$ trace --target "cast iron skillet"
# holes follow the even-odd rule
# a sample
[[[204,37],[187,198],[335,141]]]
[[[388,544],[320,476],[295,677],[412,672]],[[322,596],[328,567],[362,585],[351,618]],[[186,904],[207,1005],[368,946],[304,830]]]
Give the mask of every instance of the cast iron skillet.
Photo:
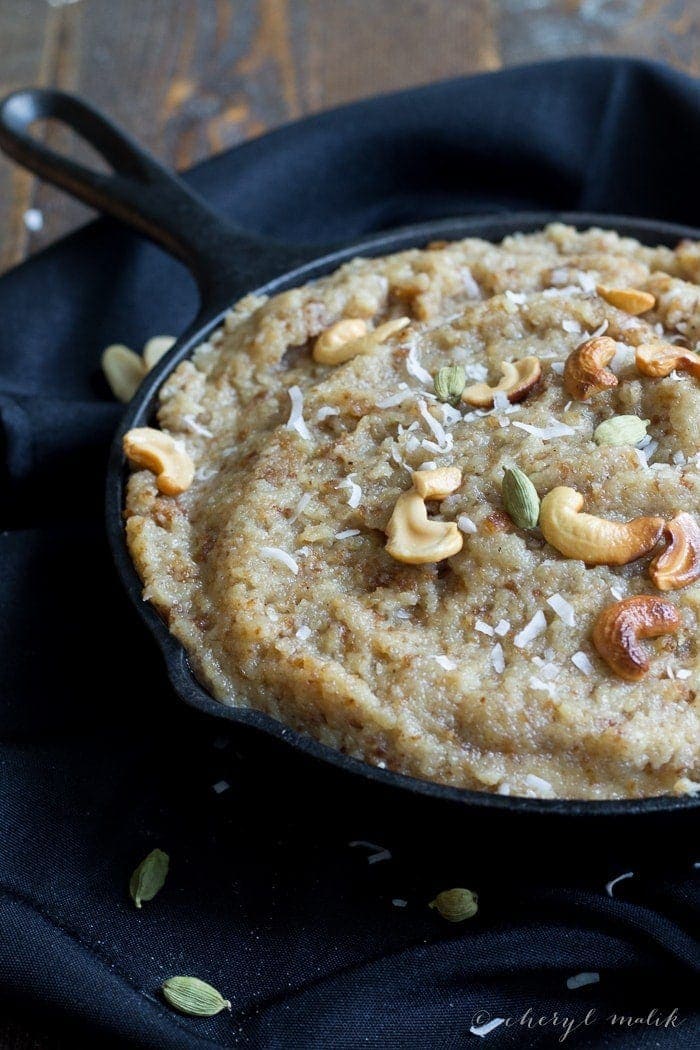
[[[280,743],[306,756],[307,763],[331,765],[353,790],[382,794],[429,814],[467,813],[476,826],[507,834],[514,828],[557,834],[565,827],[577,836],[586,826],[596,834],[613,820],[615,831],[637,836],[662,831],[667,849],[671,838],[686,837],[699,805],[690,797],[594,802],[506,797],[438,785],[381,769],[339,753],[257,711],[220,705],[195,680],[181,644],[171,635],[150,604],[141,600],[141,584],[126,548],[122,522],[125,475],[121,444],[123,434],[132,427],[150,424],[154,416],[158,391],[166,375],[215,329],[229,304],[248,292],[273,294],[335,270],[341,263],[357,255],[382,255],[440,238],[449,239],[477,236],[496,241],[511,233],[533,231],[549,221],[560,220],[582,227],[593,225],[611,228],[650,244],[674,244],[683,237],[700,238],[700,231],[678,225],[606,215],[525,213],[439,221],[404,228],[325,252],[319,258],[319,249],[278,243],[252,235],[222,219],[176,175],[165,169],[105,117],[75,97],[54,90],[34,89],[18,91],[0,103],[0,146],[20,164],[92,206],[143,233],[188,266],[197,283],[201,300],[199,313],[168,354],[146,378],[126,410],[111,449],[107,473],[106,526],[114,560],[125,588],[163,653],[175,692],[189,705],[263,739],[268,755]],[[30,124],[41,118],[56,118],[88,142],[113,169],[109,174],[97,173],[51,151],[29,135]]]

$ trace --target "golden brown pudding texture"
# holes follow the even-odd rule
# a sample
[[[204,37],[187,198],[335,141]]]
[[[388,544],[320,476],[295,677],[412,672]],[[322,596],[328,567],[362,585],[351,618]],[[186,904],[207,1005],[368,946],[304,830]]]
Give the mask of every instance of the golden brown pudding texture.
[[[699,657],[700,369],[700,243],[651,248],[599,228],[580,232],[559,223],[534,234],[509,236],[499,246],[475,238],[349,262],[332,275],[269,299],[249,296],[231,309],[222,328],[171,374],[161,389],[158,424],[194,469],[194,479],[179,495],[160,492],[148,449],[129,479],[126,528],[130,550],[150,600],[185,647],[197,677],[222,704],[254,706],[329,745],[370,763],[446,784],[511,795],[598,799],[693,793],[700,778]],[[455,553],[415,564],[391,556],[385,529],[408,508],[411,516],[400,522],[400,543],[445,544]],[[441,498],[423,500],[412,472],[448,467],[460,486]],[[516,468],[509,490],[526,504],[512,512],[516,520],[537,521],[537,498],[543,501],[542,527],[518,527],[503,502],[505,469]],[[481,398],[500,383],[491,407],[475,407],[457,393]],[[313,354],[319,336],[346,319],[361,322],[331,330]],[[500,367],[534,357],[521,370]]]

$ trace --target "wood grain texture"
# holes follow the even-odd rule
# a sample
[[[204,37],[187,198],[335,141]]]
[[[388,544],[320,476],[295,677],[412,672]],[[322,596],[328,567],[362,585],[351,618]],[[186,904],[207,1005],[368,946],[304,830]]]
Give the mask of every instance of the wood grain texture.
[[[166,163],[182,168],[296,117],[354,99],[442,78],[547,58],[578,54],[635,54],[661,59],[689,72],[700,74],[700,5],[694,0],[387,0],[203,0],[51,0],[0,0],[0,93],[28,85],[49,85],[80,93],[114,117]],[[0,273],[86,220],[89,211],[0,158]],[[78,1045],[74,1039],[31,1027],[26,1015],[13,1018],[5,1006],[0,1024],[0,1050],[60,1050]],[[84,160],[86,155],[60,128],[45,129],[46,141]],[[43,230],[29,233],[23,218],[28,208],[39,208],[44,218]]]
[[[700,75],[700,5],[688,0],[385,0],[220,0],[53,0],[8,0],[0,5],[0,91],[30,84],[51,85],[79,92],[110,113],[166,162],[180,168],[296,117],[360,97],[459,74],[496,69],[504,65],[572,54],[640,54],[665,60]],[[86,220],[89,211],[0,159],[0,272]],[[45,129],[46,140],[80,158],[87,156],[65,131],[54,127]],[[23,220],[29,207],[42,211],[43,229],[30,233]]]

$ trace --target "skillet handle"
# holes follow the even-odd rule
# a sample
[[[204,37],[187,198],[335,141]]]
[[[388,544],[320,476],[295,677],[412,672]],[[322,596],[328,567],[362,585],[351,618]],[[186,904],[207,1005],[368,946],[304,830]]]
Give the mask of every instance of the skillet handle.
[[[0,102],[0,148],[24,167],[91,206],[136,229],[182,261],[196,278],[204,305],[226,305],[238,293],[244,292],[308,259],[311,253],[259,239],[223,221],[195,191],[141,148],[129,135],[91,106],[72,95],[52,89],[35,88],[16,91]],[[49,118],[62,122],[95,149],[112,169],[109,173],[97,172],[57,153],[38,141],[28,130],[34,121]]]

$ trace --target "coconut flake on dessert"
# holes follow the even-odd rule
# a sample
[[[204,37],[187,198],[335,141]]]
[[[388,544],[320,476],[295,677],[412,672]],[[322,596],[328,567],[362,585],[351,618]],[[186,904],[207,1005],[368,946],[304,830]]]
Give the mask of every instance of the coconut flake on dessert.
[[[582,651],[578,651],[571,656],[572,663],[585,675],[589,675],[593,673],[594,667],[590,659],[586,653]]]
[[[501,637],[505,636],[509,631],[511,626],[509,620],[501,619],[494,628],[494,633]]]
[[[303,641],[307,640],[311,635],[311,628],[307,625],[301,625],[298,629],[295,634],[296,638]]]
[[[500,674],[505,670],[505,659],[503,649],[501,643],[496,643],[492,649],[490,654],[491,662],[495,671]]]
[[[457,667],[457,663],[450,658],[444,655],[433,655],[433,659],[445,670],[453,670]]]
[[[349,489],[349,494],[347,502],[350,507],[355,509],[359,506],[362,496],[362,489],[353,479],[355,475],[353,473],[344,478],[336,487],[336,489]]]
[[[456,523],[460,531],[466,534],[475,534],[477,531],[477,527],[471,518],[464,514],[457,516]]]
[[[297,503],[293,513],[289,520],[290,523],[295,521],[302,515],[312,498],[311,493],[304,493]]]
[[[534,774],[530,773],[525,776],[524,780],[527,787],[539,792],[544,792],[552,795],[554,794],[554,790],[551,784],[546,780]]]
[[[539,609],[527,624],[513,639],[514,645],[519,648],[525,648],[546,629],[547,623],[544,613]]]
[[[490,637],[494,635],[494,629],[490,625],[479,619],[475,621],[474,627],[476,631]]]
[[[334,538],[338,540],[343,540],[360,534],[360,529],[347,529],[334,534]]]
[[[558,593],[554,593],[550,597],[546,599],[547,603],[567,626],[574,627],[576,623],[574,609],[572,605]]]
[[[300,569],[295,559],[287,552],[278,547],[261,546],[260,551],[263,556],[268,557],[279,562],[287,567],[296,575]]]
[[[575,435],[576,431],[575,429],[566,424],[556,421],[546,427],[540,427],[528,424],[518,421],[513,421],[513,426],[524,430],[528,433],[538,437],[542,440],[548,440],[561,437]]]
[[[420,382],[432,386],[433,384],[433,378],[429,372],[422,366],[418,358],[418,352],[415,342],[411,347],[406,358],[406,368],[409,374]]]
[[[288,393],[291,401],[291,410],[289,418],[286,424],[287,429],[296,431],[304,439],[311,440],[311,435],[303,417],[303,395],[300,389],[296,384],[288,389]]]
[[[321,406],[316,413],[316,420],[320,422],[330,417],[337,416],[340,414],[340,409],[330,406]]]

